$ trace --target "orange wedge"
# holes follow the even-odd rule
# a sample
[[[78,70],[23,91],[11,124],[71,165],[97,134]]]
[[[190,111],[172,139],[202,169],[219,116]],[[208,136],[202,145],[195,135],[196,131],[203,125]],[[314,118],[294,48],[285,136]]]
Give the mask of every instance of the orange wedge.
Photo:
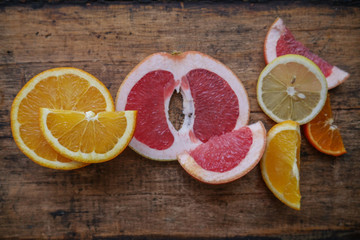
[[[313,120],[308,123],[304,125],[304,131],[305,135],[308,140],[315,148],[321,152],[326,154],[335,156],[339,156],[346,153],[346,152],[339,129],[334,123],[334,119],[332,113],[330,102],[330,98],[328,94],[328,96],[325,105],[321,111]]]
[[[300,145],[301,141],[300,128],[298,123],[292,120],[288,120],[278,124],[271,128],[267,136],[267,144],[265,152],[261,160],[261,164],[260,164],[262,176],[266,184],[276,197],[288,206],[296,210],[300,210],[300,201],[301,197],[299,187],[300,153]]]
[[[31,79],[20,91],[14,99],[11,110],[11,127],[14,139],[21,151],[36,163],[49,168],[67,170],[79,168],[87,165],[87,164],[74,161],[64,157],[53,150],[41,133],[39,121],[39,108],[46,108],[61,109],[83,111],[92,111],[96,113],[103,111],[114,111],[113,101],[111,95],[107,89],[100,81],[90,74],[79,69],[73,68],[56,68],[42,72]]]
[[[45,108],[40,108],[40,124],[41,132],[52,147],[60,154],[76,161],[87,163],[97,163],[107,161],[112,159],[121,153],[129,143],[134,133],[136,120],[136,111],[108,112],[101,112],[97,114],[91,111],[83,112],[67,110],[56,110]]]

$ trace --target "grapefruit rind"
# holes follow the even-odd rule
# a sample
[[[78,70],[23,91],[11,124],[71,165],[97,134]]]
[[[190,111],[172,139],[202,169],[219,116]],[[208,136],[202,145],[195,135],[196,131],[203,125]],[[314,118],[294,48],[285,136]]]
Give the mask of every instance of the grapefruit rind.
[[[272,185],[270,180],[265,170],[267,168],[265,167],[266,161],[266,149],[271,141],[276,135],[282,131],[289,130],[294,130],[298,132],[299,136],[301,136],[300,128],[299,125],[294,122],[290,120],[291,121],[285,121],[277,125],[268,131],[267,137],[266,146],[265,150],[260,162],[261,173],[265,183],[267,186],[276,197],[277,198],[282,202],[288,206],[296,210],[300,210],[300,202],[298,203],[293,203],[286,200],[281,192],[280,192]],[[294,163],[293,169],[294,174],[298,180],[298,184],[299,183],[300,173],[299,175],[299,170],[297,166],[297,161],[301,161],[298,158]],[[296,152],[299,149],[295,149]]]
[[[264,112],[268,116],[273,120],[278,123],[292,119],[283,119],[274,114],[265,104],[262,98],[262,87],[265,76],[272,70],[276,67],[281,64],[285,64],[291,62],[295,62],[299,63],[303,65],[316,76],[320,83],[321,84],[320,99],[316,107],[312,109],[311,113],[302,119],[297,121],[300,125],[308,123],[310,121],[320,112],[324,105],[327,97],[328,88],[326,79],[319,67],[309,59],[300,55],[292,54],[288,54],[279,57],[274,60],[265,67],[259,76],[257,86],[257,97],[258,103],[261,108]]]
[[[282,18],[277,18],[274,22],[269,29],[264,42],[264,56],[266,64],[268,64],[278,57],[276,51],[277,43],[281,36],[285,31],[286,27],[283,22]],[[336,87],[348,79],[350,75],[346,72],[335,66],[333,66],[331,74],[327,77],[326,78],[328,85],[328,89],[331,89]]]
[[[266,131],[263,124],[259,120],[259,122],[252,124],[248,126],[252,133],[253,141],[249,150],[246,156],[237,166],[230,170],[226,172],[216,172],[207,170],[203,168],[192,158],[188,152],[185,152],[178,155],[178,161],[183,168],[188,173],[196,179],[202,182],[212,184],[221,184],[230,182],[240,178],[245,175],[250,171],[257,165],[261,158],[265,149],[266,141]]]
[[[62,67],[60,68],[55,68],[44,71],[38,74],[29,80],[19,92],[15,98],[12,104],[11,111],[11,124],[12,134],[16,144],[23,153],[34,162],[42,166],[49,168],[61,170],[72,170],[76,169],[81,168],[88,165],[88,163],[82,163],[74,161],[70,162],[51,161],[40,156],[36,154],[34,150],[30,149],[24,142],[20,136],[20,124],[17,119],[19,107],[22,101],[40,81],[47,78],[51,76],[57,76],[65,74],[72,74],[77,75],[85,79],[92,79],[89,82],[90,86],[94,86],[105,96],[106,104],[106,111],[114,111],[114,106],[113,101],[111,95],[103,83],[102,83],[95,77],[89,73],[79,69],[70,67]]]
[[[185,89],[181,88],[181,80],[190,70],[203,68],[208,69],[226,80],[236,95],[239,101],[239,116],[235,128],[247,125],[250,113],[248,96],[246,91],[240,80],[237,77],[230,69],[220,62],[207,55],[194,51],[189,51],[175,55],[173,55],[163,52],[153,54],[147,57],[142,61],[128,74],[118,90],[115,103],[117,111],[124,111],[126,106],[128,95],[135,84],[147,73],[152,71],[161,69],[172,73],[177,84],[175,90],[181,93],[183,100],[183,112],[185,117],[181,128],[177,131],[169,120],[168,112],[169,108],[170,96],[165,99],[164,106],[168,128],[174,137],[174,143],[168,148],[164,150],[159,150],[151,148],[140,141],[134,136],[129,145],[134,151],[143,156],[153,160],[164,161],[169,161],[176,160],[179,153],[191,150],[195,148],[202,143],[199,139],[189,137],[190,130],[192,131],[194,123],[194,103],[189,89]]]
[[[265,39],[264,46],[264,53],[265,63],[268,64],[274,60],[277,56],[276,49],[277,43],[285,29],[285,25],[283,23],[282,19],[278,18],[274,21],[274,22],[269,29]]]
[[[63,156],[75,161],[83,163],[99,163],[111,160],[117,156],[126,148],[130,141],[132,137],[135,130],[137,111],[124,111],[127,122],[126,128],[122,136],[118,139],[117,143],[113,147],[113,148],[105,153],[96,153],[95,151],[88,153],[84,153],[80,151],[75,152],[70,150],[62,145],[52,134],[46,123],[47,121],[47,117],[49,113],[64,112],[74,112],[69,110],[56,110],[45,108],[40,108],[40,127],[43,135],[53,149]],[[82,112],[85,118],[86,113]],[[97,119],[97,115],[93,118]]]
[[[345,81],[349,78],[350,74],[346,72],[335,66],[332,68],[332,72],[331,75],[326,78],[328,83],[328,88],[331,89],[336,87]]]

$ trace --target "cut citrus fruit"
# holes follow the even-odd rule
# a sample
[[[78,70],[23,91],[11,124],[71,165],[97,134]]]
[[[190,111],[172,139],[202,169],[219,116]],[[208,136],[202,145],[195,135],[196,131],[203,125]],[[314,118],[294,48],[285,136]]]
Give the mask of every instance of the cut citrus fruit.
[[[83,112],[68,110],[56,110],[45,108],[40,108],[40,124],[41,132],[52,147],[63,156],[65,156],[72,160],[87,163],[97,163],[107,161],[112,159],[121,153],[129,143],[134,133],[136,120],[136,111],[114,112],[100,112],[96,114],[91,111]]]
[[[270,28],[265,39],[264,48],[264,54],[265,60],[267,64],[274,60],[276,58],[283,55],[290,54],[296,54],[304,56],[308,58],[318,65],[322,71],[327,80],[328,88],[331,89],[337,86],[346,80],[349,76],[349,74],[335,66],[333,66],[318,56],[313,53],[308,49],[301,43],[296,40],[292,34],[289,29],[287,29],[283,22],[281,18],[277,18]]]
[[[14,139],[21,151],[36,163],[49,168],[67,170],[79,168],[88,165],[83,163],[73,161],[58,154],[48,143],[41,133],[39,121],[39,108],[50,108],[83,111],[92,111],[95,113],[102,111],[114,111],[114,107],[111,95],[107,89],[100,81],[90,74],[75,68],[56,68],[42,72],[31,79],[20,91],[14,99],[11,110],[11,126]]]
[[[277,123],[287,120],[292,120],[301,124],[305,124],[314,118],[321,110],[325,103],[327,94],[327,89],[326,80],[320,69],[311,60],[299,55],[289,54],[277,58],[272,62],[268,64],[260,74],[257,85],[257,99],[260,106],[267,115]]]
[[[311,144],[318,150],[323,153],[335,156],[340,156],[346,152],[339,129],[334,123],[334,119],[332,113],[330,102],[330,98],[328,94],[326,102],[323,108],[319,114],[310,122],[304,125],[304,132],[306,137]]]
[[[216,184],[226,183],[238,179],[243,176],[256,166],[263,154],[265,148],[266,136],[266,131],[262,123],[259,122],[248,126],[245,126],[231,132],[226,133],[220,136],[215,136],[211,138],[205,143],[203,143],[193,150],[178,155],[178,160],[181,166],[193,177],[205,183]]]
[[[249,117],[249,104],[247,94],[241,82],[230,69],[218,61],[202,53],[190,51],[176,54],[158,53],[151,55],[145,59],[132,70],[121,85],[116,98],[116,111],[131,110],[138,110],[137,126],[132,140],[129,146],[142,155],[151,159],[162,160],[175,160],[177,155],[186,150],[190,150],[214,136],[219,136],[234,129],[247,124]],[[180,129],[176,130],[169,120],[169,103],[174,91],[180,92],[183,99],[183,106],[184,120]]]
[[[260,164],[262,176],[266,184],[276,197],[290,207],[299,210],[300,208],[300,201],[301,197],[299,188],[300,148],[301,138],[299,124],[296,122],[289,120],[281,123],[277,124],[271,128],[267,135],[267,139],[266,148]]]

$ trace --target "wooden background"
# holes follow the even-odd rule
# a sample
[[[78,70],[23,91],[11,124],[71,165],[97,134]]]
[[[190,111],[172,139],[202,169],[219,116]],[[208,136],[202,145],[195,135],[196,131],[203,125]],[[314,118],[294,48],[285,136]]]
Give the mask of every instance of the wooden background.
[[[198,238],[245,238],[259,237],[267,239],[360,239],[360,162],[359,137],[360,113],[359,109],[360,47],[360,7],[319,4],[272,2],[262,4],[240,3],[172,3],[142,4],[134,3],[66,5],[45,5],[39,8],[27,3],[0,7],[0,238],[93,238],[160,239],[193,237]],[[157,162],[145,159],[128,148],[122,155],[107,163],[89,166],[78,170],[65,172],[48,169],[37,165],[20,152],[12,138],[10,126],[10,110],[13,99],[24,84],[37,73],[50,68],[62,66],[78,67],[94,75],[104,82],[114,98],[123,79],[140,60],[155,52],[197,50],[212,56],[230,67],[242,81],[248,92],[251,106],[250,123],[262,120],[268,130],[274,123],[261,112],[256,100],[255,88],[258,75],[265,65],[263,58],[263,42],[268,29],[277,16],[281,17],[296,37],[317,54],[350,73],[351,77],[344,84],[330,91],[331,101],[337,124],[340,128],[348,153],[340,157],[332,157],[317,152],[306,140],[302,138],[301,166],[302,211],[296,211],[287,207],[274,197],[264,184],[258,166],[242,179],[220,186],[207,185],[194,180],[175,162]]]

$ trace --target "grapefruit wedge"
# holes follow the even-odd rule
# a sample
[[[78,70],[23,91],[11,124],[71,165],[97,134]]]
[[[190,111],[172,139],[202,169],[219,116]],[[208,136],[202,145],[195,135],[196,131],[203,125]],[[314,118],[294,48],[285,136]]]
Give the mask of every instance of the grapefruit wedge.
[[[241,127],[240,129],[218,136],[214,136],[207,142],[200,145],[192,151],[186,152],[179,154],[178,159],[181,166],[192,176],[196,179],[209,184],[220,184],[233,181],[243,176],[256,166],[263,154],[265,148],[266,138],[266,130],[261,122],[256,123],[248,126]]]
[[[213,137],[222,135],[247,124],[249,117],[249,103],[246,91],[241,82],[231,70],[215,59],[199,52],[191,51],[178,54],[156,53],[146,58],[135,67],[124,80],[118,91],[116,99],[116,111],[133,110],[138,110],[136,129],[132,140],[129,145],[133,149],[140,154],[153,160],[176,160],[177,155],[185,151],[191,150]],[[176,130],[169,120],[169,101],[175,90],[182,94],[184,120],[180,129]]]
[[[327,80],[328,85],[328,89],[332,89],[345,81],[349,77],[349,73],[346,72],[335,66],[333,66],[312,52],[301,43],[297,41],[288,28],[284,24],[281,18],[277,18],[270,28],[265,39],[264,46],[264,55],[266,64],[270,63],[276,58],[283,55],[290,54],[296,54],[304,56],[311,60],[318,65],[321,70],[325,76]]]

